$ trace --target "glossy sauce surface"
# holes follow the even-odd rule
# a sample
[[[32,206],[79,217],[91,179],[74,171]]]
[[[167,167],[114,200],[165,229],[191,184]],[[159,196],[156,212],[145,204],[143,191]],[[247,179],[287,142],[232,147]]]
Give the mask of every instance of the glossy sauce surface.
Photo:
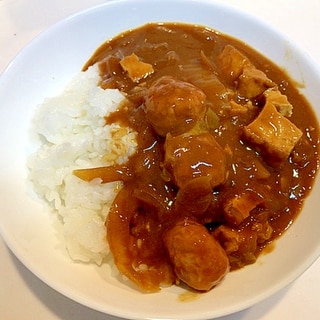
[[[170,23],[164,24],[152,24],[124,33],[102,45],[91,58],[84,69],[98,61],[102,80],[100,84],[103,88],[116,88],[124,92],[128,99],[119,110],[106,118],[108,123],[117,122],[131,127],[137,132],[138,150],[125,165],[75,173],[86,181],[98,176],[105,182],[122,179],[127,197],[118,197],[111,211],[111,218],[107,221],[108,239],[119,270],[146,291],[154,291],[163,282],[170,284],[181,280],[176,266],[169,257],[173,250],[169,240],[164,245],[163,238],[177,225],[192,229],[194,224],[204,227],[226,252],[232,270],[254,262],[263,248],[281,235],[290,226],[301,209],[305,198],[310,190],[319,165],[319,130],[318,123],[309,104],[299,93],[286,73],[251,48],[237,40],[204,27]],[[273,161],[272,157],[265,157],[263,148],[257,148],[244,137],[243,130],[258,117],[266,102],[266,98],[261,95],[250,97],[243,95],[238,81],[225,76],[219,62],[219,56],[227,45],[231,45],[244,55],[256,69],[262,71],[282,95],[286,96],[294,108],[289,119],[303,134],[285,161]],[[204,115],[187,120],[196,123],[180,132],[157,133],[148,118],[148,98],[153,99],[157,92],[152,91],[152,86],[163,77],[171,77],[176,81],[192,84],[204,93],[206,109]],[[143,62],[152,65],[153,71],[138,81],[133,81],[121,66],[120,61],[133,53]],[[137,271],[128,271],[129,265],[139,265],[143,267],[153,265],[158,272],[136,279]],[[125,235],[119,240],[114,234],[121,223],[120,215],[126,216]],[[128,239],[126,250],[118,251],[121,240]],[[128,196],[134,199],[130,206],[124,206]],[[182,145],[184,150],[183,157],[177,151]],[[245,217],[238,216],[238,212],[249,212]],[[214,174],[209,167],[218,168]],[[123,210],[128,212],[119,212],[119,206],[123,206]],[[197,156],[203,152],[203,161]]]

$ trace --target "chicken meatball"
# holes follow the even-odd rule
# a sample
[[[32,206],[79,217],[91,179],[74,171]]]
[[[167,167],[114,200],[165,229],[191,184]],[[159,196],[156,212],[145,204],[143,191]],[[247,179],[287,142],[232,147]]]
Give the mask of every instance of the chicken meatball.
[[[165,233],[163,239],[175,271],[177,277],[189,286],[197,290],[203,291],[207,291],[220,282],[229,270],[229,261],[226,253],[219,243],[207,230],[204,226],[190,219],[185,218],[176,224]]]
[[[193,128],[199,119],[203,119],[207,109],[206,104],[206,96],[203,91],[190,83],[175,79],[168,76],[163,76],[154,82],[149,89],[146,97],[145,98],[145,108],[147,121],[152,125],[158,135],[165,137],[168,132],[174,135],[186,132]]]

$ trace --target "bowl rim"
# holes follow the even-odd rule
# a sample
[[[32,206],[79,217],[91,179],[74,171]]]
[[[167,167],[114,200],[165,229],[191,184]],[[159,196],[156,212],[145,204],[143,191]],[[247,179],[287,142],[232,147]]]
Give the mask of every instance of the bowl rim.
[[[21,58],[26,50],[34,45],[34,43],[39,42],[50,33],[54,33],[58,29],[69,23],[70,21],[79,19],[83,15],[91,15],[103,8],[107,8],[111,6],[120,6],[124,4],[135,3],[134,5],[147,3],[149,0],[138,0],[134,1],[130,0],[113,0],[78,12],[56,23],[42,32],[21,50],[18,54],[9,64],[4,70],[0,77],[0,85],[11,71],[13,66],[17,60]],[[266,28],[271,33],[275,33],[284,40],[290,42],[290,46],[294,49],[295,52],[302,56],[306,55],[308,63],[308,67],[312,68],[316,68],[316,73],[320,74],[317,63],[302,49],[289,40],[288,37],[259,19],[252,15],[228,5],[222,3],[217,1],[203,0],[176,0],[172,1],[166,0],[154,0],[154,3],[170,3],[185,4],[186,2],[201,5],[209,5],[213,7],[217,6],[226,10],[230,10],[234,13],[239,13],[245,18],[259,24],[260,27]],[[48,281],[47,277],[38,270],[34,270],[34,266],[23,258],[24,254],[15,248],[11,238],[2,227],[0,222],[0,232],[8,246],[17,256],[22,263],[31,271],[46,283],[50,284],[50,286],[69,297],[73,294],[66,291],[64,292],[58,287],[55,284]],[[293,281],[310,266],[317,259],[320,254],[320,243],[319,248],[305,265],[301,267],[298,274],[294,274],[277,288],[274,288],[260,297],[260,300],[254,302],[256,303],[268,297]],[[240,308],[235,308],[231,313],[239,311],[252,305],[252,301],[248,303]],[[76,300],[88,306],[88,301],[81,301],[80,296]],[[100,306],[95,306],[95,309],[105,312],[105,310],[101,310]],[[123,316],[129,317],[128,313]],[[118,316],[122,314],[113,313]]]

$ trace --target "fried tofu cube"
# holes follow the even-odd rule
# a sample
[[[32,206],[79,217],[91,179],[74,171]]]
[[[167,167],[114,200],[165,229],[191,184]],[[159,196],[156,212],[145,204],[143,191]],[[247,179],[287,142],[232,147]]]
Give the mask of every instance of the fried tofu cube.
[[[244,220],[250,216],[250,212],[259,205],[265,201],[262,196],[252,190],[248,189],[239,194],[234,195],[233,197],[224,202],[223,207],[223,213],[226,220],[232,225],[240,225]]]
[[[293,108],[292,104],[289,102],[287,96],[282,94],[277,88],[273,88],[266,90],[263,94],[267,101],[271,102],[283,116],[287,117],[291,117]]]
[[[225,250],[228,255],[232,255],[235,254],[235,256],[242,257],[243,260],[246,260],[246,257],[252,256],[252,260],[256,261],[254,256],[253,256],[256,251],[257,247],[257,235],[253,232],[246,230],[238,230],[225,225],[220,225],[214,232],[214,236],[220,243]]]
[[[154,72],[152,65],[144,62],[140,61],[138,56],[133,53],[129,56],[124,57],[120,62],[120,64],[124,71],[125,71],[129,74],[128,75],[132,81],[137,83],[141,80],[144,79]]]
[[[265,159],[269,164],[277,166],[288,159],[289,156],[293,149],[300,139],[302,135],[301,130],[295,126],[292,122],[281,114],[271,102],[268,101],[258,116],[252,123],[244,127],[244,136],[246,140],[254,146],[261,152]]]
[[[226,45],[223,50],[218,57],[216,63],[221,72],[221,74],[231,82],[235,81],[242,73],[245,65],[250,63],[249,59],[238,50],[234,47],[231,45]]]
[[[238,93],[243,97],[251,99],[259,96],[264,93],[264,91],[272,87],[276,86],[274,82],[267,77],[266,74],[252,65],[246,64],[243,68],[242,72],[238,79],[237,88]]]
[[[232,100],[230,102],[230,114],[235,115],[239,115],[246,114],[248,111],[248,106],[244,105],[242,105]]]
[[[241,235],[238,231],[231,228],[225,225],[220,225],[216,230],[215,228],[214,234],[215,238],[219,241],[225,250],[227,254],[233,253],[238,251],[241,241]]]
[[[265,73],[257,69],[244,54],[231,45],[226,45],[218,57],[216,64],[220,71],[223,77],[225,77],[231,83],[236,83],[239,94],[244,97],[251,99],[263,94],[263,92],[271,87],[275,87],[275,83],[267,77]]]

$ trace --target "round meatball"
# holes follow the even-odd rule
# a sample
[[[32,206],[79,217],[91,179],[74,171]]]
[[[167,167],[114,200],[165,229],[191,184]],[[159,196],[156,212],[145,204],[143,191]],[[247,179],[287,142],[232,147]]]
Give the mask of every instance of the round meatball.
[[[174,268],[175,273],[178,278],[189,286],[197,290],[203,291],[207,291],[220,282],[229,270],[229,261],[226,253],[219,243],[207,230],[204,226],[192,220],[185,218],[177,223],[164,234],[164,243]]]
[[[145,99],[145,108],[147,121],[153,126],[158,135],[165,137],[168,132],[174,135],[186,132],[193,128],[199,119],[203,119],[207,109],[205,101],[206,101],[206,96],[203,91],[190,83],[175,79],[168,76],[163,76],[154,82],[149,89]]]

